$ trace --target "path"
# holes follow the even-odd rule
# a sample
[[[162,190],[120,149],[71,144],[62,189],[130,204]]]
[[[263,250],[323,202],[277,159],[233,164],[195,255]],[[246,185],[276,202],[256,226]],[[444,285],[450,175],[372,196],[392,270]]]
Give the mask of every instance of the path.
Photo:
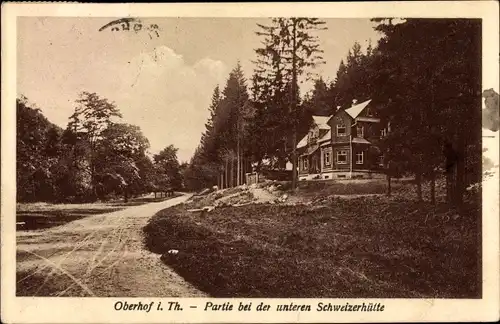
[[[201,297],[205,295],[193,287],[171,269],[160,261],[159,256],[144,249],[142,229],[153,215],[163,209],[181,203],[190,197],[186,195],[161,202],[132,207],[120,211],[83,218],[58,227],[39,231],[18,231],[17,236],[17,289],[19,295],[53,296],[146,297]]]

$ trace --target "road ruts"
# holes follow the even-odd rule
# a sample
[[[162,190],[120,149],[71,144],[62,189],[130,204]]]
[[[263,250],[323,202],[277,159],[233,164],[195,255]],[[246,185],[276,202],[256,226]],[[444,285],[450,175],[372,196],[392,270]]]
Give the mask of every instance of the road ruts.
[[[165,201],[127,208],[121,211],[86,217],[58,227],[39,231],[18,231],[17,236],[17,291],[28,292],[20,295],[39,296],[79,296],[112,297],[116,296],[129,297],[201,297],[205,295],[184,280],[171,269],[162,263],[158,255],[151,253],[144,248],[142,229],[153,215],[163,209],[180,203],[188,199],[188,194]]]

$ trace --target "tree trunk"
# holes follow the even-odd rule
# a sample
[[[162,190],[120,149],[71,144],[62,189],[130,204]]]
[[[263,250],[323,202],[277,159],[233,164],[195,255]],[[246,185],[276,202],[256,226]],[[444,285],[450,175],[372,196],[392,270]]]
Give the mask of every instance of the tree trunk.
[[[415,178],[417,186],[417,199],[419,202],[423,200],[422,197],[422,175],[420,171],[418,171]]]
[[[238,187],[241,183],[241,178],[240,180],[241,175],[240,168],[240,147],[239,132],[237,135],[237,171],[237,185]]]
[[[386,176],[387,180],[387,196],[391,197],[391,176],[388,172]]]
[[[452,180],[451,177],[451,173],[448,169],[446,172],[446,202],[447,204],[451,204],[451,194],[452,196],[451,187]]]
[[[447,151],[446,158],[446,201],[448,204],[452,204],[454,199],[454,192],[455,192],[454,188],[455,178],[456,164],[456,160],[455,155],[452,149],[451,148]]]
[[[243,154],[242,154],[240,163],[241,161],[240,175],[241,185],[244,185],[246,181],[245,180],[245,158]]]
[[[436,177],[435,172],[433,169],[431,172],[430,196],[431,202],[434,205],[436,202],[435,191]]]
[[[228,188],[229,186],[229,178],[228,176],[229,172],[228,167],[229,161],[227,157],[226,156],[225,163],[225,178],[224,176],[225,183],[225,187]]]
[[[231,161],[230,178],[230,187],[234,187],[234,156],[231,156]]]
[[[126,187],[124,187],[124,202],[127,203],[128,201],[128,188]]]
[[[247,162],[247,160],[244,155],[243,158],[243,166],[242,170],[243,184],[246,184],[247,183],[246,178]]]
[[[292,90],[291,99],[291,113],[293,121],[292,152],[292,190],[295,190],[297,187],[297,159],[296,155],[297,137],[297,126],[296,128],[297,120],[296,98],[297,76],[297,64],[296,59],[297,53],[297,47],[296,40],[297,42],[296,27],[296,22],[293,18],[292,37],[292,79],[291,92]]]
[[[463,196],[465,189],[465,144],[465,137],[463,133],[459,133],[458,138],[458,146],[456,172],[454,200],[455,207],[461,208],[463,203]]]

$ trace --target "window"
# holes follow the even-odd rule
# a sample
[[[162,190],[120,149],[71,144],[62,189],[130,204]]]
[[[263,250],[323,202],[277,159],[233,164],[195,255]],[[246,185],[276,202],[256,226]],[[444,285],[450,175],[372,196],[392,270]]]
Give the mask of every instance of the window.
[[[382,155],[379,156],[379,162],[378,160],[379,166],[384,166],[384,156]]]
[[[364,152],[360,151],[362,152],[357,152],[356,155],[356,164],[363,164],[363,162]]]
[[[337,136],[342,136],[346,135],[346,128],[344,124],[337,124],[336,126],[337,132]]]
[[[306,170],[308,169],[308,158],[306,157],[304,157],[303,162],[303,169]]]
[[[362,126],[357,126],[357,137],[362,137],[360,138],[364,137],[364,127]]]
[[[331,153],[330,151],[326,151],[325,153],[324,151],[324,165],[326,166],[330,166],[331,164]]]
[[[343,150],[339,151],[337,151],[337,164],[347,164],[347,151]]]
[[[387,134],[387,132],[385,128],[381,130],[381,133],[380,138],[382,138],[386,136]]]

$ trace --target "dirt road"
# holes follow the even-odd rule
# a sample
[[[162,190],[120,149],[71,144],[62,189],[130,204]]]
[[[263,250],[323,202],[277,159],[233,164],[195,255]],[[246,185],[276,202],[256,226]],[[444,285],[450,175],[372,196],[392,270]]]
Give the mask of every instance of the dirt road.
[[[200,297],[205,295],[193,287],[160,261],[159,256],[151,253],[144,249],[142,228],[153,215],[160,210],[187,200],[189,196],[182,196],[165,201],[127,208],[121,211],[88,217],[51,229],[36,231],[21,231],[17,233],[17,296],[51,296],[150,297]]]

